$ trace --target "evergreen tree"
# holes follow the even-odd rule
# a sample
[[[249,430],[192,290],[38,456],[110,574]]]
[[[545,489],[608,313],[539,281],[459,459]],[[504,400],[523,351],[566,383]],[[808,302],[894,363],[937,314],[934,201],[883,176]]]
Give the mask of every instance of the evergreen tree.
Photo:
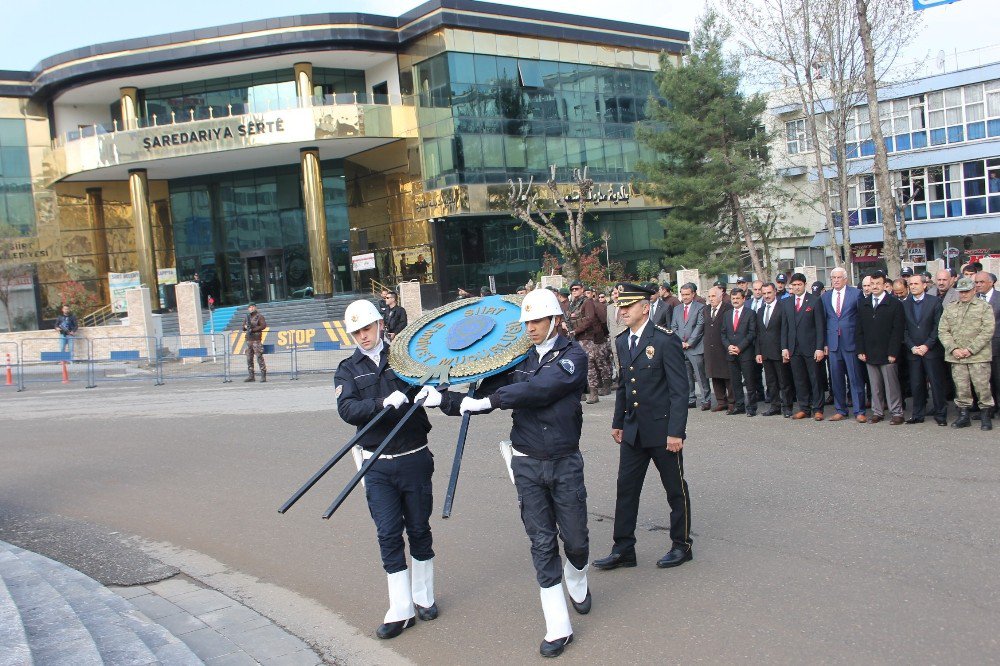
[[[746,96],[740,91],[741,73],[737,60],[722,53],[729,31],[711,10],[700,19],[692,40],[692,50],[677,67],[661,54],[661,67],[656,79],[662,99],[650,102],[650,121],[639,128],[638,138],[657,153],[657,160],[638,164],[645,177],[649,193],[666,201],[672,208],[661,222],[667,231],[661,243],[669,269],[698,266],[708,274],[741,269],[743,252],[749,253],[753,269],[760,276],[767,275],[755,244],[761,233],[757,215],[749,211],[745,201],[761,196],[768,182],[768,137],[761,120],[767,104],[763,95]]]

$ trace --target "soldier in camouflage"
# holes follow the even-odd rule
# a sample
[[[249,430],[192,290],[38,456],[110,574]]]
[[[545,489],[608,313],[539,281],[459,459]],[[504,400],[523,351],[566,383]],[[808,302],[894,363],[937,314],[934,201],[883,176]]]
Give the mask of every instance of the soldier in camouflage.
[[[247,358],[248,376],[243,382],[255,382],[254,356],[256,356],[261,375],[261,383],[266,382],[267,369],[263,354],[262,335],[267,325],[264,317],[257,310],[255,304],[251,303],[248,307],[248,311],[242,327],[246,334],[246,340],[245,353]]]
[[[991,343],[995,325],[992,309],[985,301],[975,298],[973,279],[964,276],[955,287],[959,298],[945,307],[939,323],[939,339],[945,350],[946,361],[950,363],[956,392],[955,402],[959,410],[959,418],[952,424],[953,428],[969,427],[971,423],[969,411],[973,403],[973,388],[980,401],[982,430],[992,430],[991,417],[995,406],[990,389],[990,376],[992,353]]]
[[[571,296],[568,326],[573,338],[577,341],[586,353],[588,361],[588,389],[586,401],[590,405],[599,402],[599,393],[602,374],[601,365],[604,358],[600,350],[606,340],[606,334],[596,311],[596,303],[593,299],[585,297],[583,284],[577,279],[570,285]],[[609,372],[611,368],[604,368],[603,373]]]

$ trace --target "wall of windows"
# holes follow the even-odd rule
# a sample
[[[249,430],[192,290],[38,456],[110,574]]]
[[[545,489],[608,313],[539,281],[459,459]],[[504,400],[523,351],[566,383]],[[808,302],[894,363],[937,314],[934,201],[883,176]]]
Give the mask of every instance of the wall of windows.
[[[1000,80],[969,85],[910,97],[879,102],[879,116],[887,150],[891,152],[901,152],[935,146],[941,146],[989,138],[1000,137]],[[858,106],[848,119],[847,145],[846,152],[848,159],[873,156],[875,151],[871,133],[871,120],[867,106]],[[788,148],[791,155],[793,146],[790,142]]]
[[[655,93],[654,72],[548,61],[452,52],[422,62],[413,69],[418,91],[421,117],[426,187],[435,188],[458,183],[494,183],[531,175],[546,180],[550,163],[563,168],[590,166],[590,175],[598,181],[620,181],[630,178],[639,159],[652,157],[635,141],[634,123],[647,119],[646,107],[650,93]],[[443,120],[429,109],[451,108],[452,116]]]
[[[221,117],[230,115],[230,105],[234,114],[257,113],[272,109],[292,108],[298,104],[293,69],[280,70],[151,88],[142,90],[140,107],[144,118],[151,119],[155,113],[160,123],[168,123],[173,112],[178,121],[189,120],[193,111],[195,119],[204,119],[212,116]],[[313,68],[313,96],[320,97],[343,93],[366,92],[365,73],[360,70]],[[114,103],[112,107],[113,116],[120,121],[120,112]]]
[[[812,137],[807,128],[805,118],[787,122],[785,131],[786,141],[786,147],[789,154],[793,155],[806,152],[811,152],[813,149]]]
[[[0,119],[0,224],[5,224],[15,228],[21,235],[32,235],[35,231],[36,220],[32,188],[27,137],[24,121],[19,119]]]

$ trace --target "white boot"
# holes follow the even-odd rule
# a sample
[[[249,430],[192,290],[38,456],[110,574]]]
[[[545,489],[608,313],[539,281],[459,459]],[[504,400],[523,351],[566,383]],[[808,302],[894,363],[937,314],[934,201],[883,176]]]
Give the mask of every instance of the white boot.
[[[563,589],[561,583],[547,588],[540,588],[540,594],[543,612],[546,624],[545,641],[552,642],[572,635],[572,630]]]
[[[417,613],[421,620],[432,620],[436,618],[438,613],[435,603],[434,590],[434,563],[433,558],[425,561],[421,561],[414,558],[411,562],[412,576],[412,600],[416,607]]]
[[[581,614],[585,614],[590,611],[591,603],[589,598],[589,588],[587,574],[589,568],[589,564],[585,565],[583,569],[579,570],[574,567],[572,563],[567,560],[564,565],[563,576],[566,586],[567,591],[573,603],[574,609]]]
[[[415,613],[413,604],[409,570],[405,570],[388,575],[388,587],[390,606],[385,616],[384,623],[398,622],[413,618]]]

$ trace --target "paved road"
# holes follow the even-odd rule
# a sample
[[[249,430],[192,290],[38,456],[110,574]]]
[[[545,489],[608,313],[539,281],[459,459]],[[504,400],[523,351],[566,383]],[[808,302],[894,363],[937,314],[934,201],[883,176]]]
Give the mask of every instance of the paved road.
[[[896,427],[716,415],[692,411],[685,462],[692,496],[695,561],[674,570],[658,571],[653,564],[667,549],[665,500],[652,472],[641,511],[637,569],[593,573],[594,610],[587,617],[573,617],[577,639],[563,657],[563,663],[734,661],[789,663],[986,663],[1000,655],[1000,434],[925,425]],[[329,523],[319,516],[350,476],[349,462],[334,471],[284,517],[275,508],[350,435],[331,409],[333,394],[328,376],[260,385],[198,383],[85,389],[50,389],[0,394],[0,505],[58,514],[200,552],[236,570],[316,601],[369,635],[385,614],[386,594],[373,529],[362,496],[351,497]],[[474,418],[454,514],[450,520],[434,519],[440,619],[407,631],[388,646],[417,663],[521,663],[535,658],[544,627],[515,495],[494,444],[508,432],[509,416],[494,414]],[[604,556],[610,548],[617,452],[609,437],[610,401],[585,409],[586,457],[593,556]],[[459,420],[434,413],[436,505],[443,500]]]

